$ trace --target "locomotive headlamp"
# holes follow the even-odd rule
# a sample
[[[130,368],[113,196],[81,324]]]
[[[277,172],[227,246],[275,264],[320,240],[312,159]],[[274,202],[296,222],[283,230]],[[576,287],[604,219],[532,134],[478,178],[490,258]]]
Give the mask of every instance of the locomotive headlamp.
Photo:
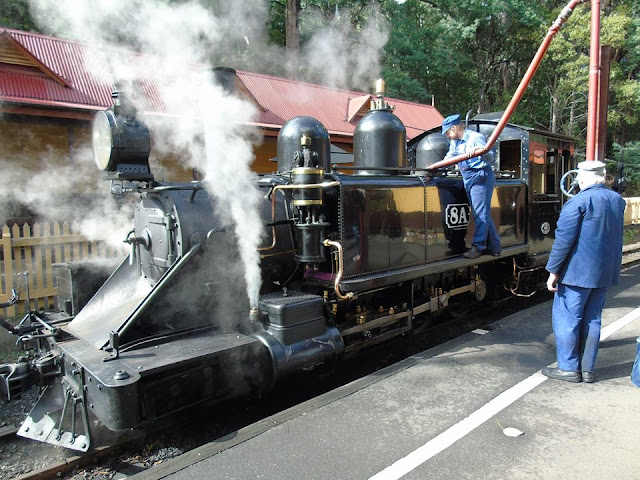
[[[109,111],[100,111],[95,116],[93,121],[92,136],[92,143],[94,159],[100,170],[108,170],[112,162],[112,149],[113,143],[112,130],[115,126],[115,118],[113,112]]]
[[[92,130],[92,143],[95,162],[100,169],[110,174],[108,178],[148,181],[153,179],[149,169],[150,138],[148,128],[135,118],[135,112],[124,111],[116,106],[113,110],[99,111],[94,118]]]

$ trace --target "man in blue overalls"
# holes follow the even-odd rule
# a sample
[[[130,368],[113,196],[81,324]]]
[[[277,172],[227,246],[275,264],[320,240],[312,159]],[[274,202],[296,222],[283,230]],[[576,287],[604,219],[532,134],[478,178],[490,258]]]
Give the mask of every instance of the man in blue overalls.
[[[494,256],[500,256],[501,246],[497,231],[491,217],[491,200],[495,183],[492,165],[494,158],[494,152],[490,151],[481,157],[477,156],[463,161],[458,164],[463,177],[463,183],[470,202],[475,225],[471,248],[463,254],[467,258],[475,259],[479,257],[486,251]],[[478,132],[466,129],[462,124],[460,115],[456,114],[445,118],[442,124],[442,133],[451,141],[445,159],[465,153],[472,153],[482,150],[486,143],[486,137]]]
[[[594,383],[595,379],[593,374],[598,348],[601,326],[601,315],[608,287],[617,284],[621,266],[622,244],[625,202],[619,194],[605,187],[605,164],[598,161],[585,161],[578,165],[578,181],[581,191],[563,206],[557,225],[554,243],[545,269],[550,273],[547,283],[548,290],[555,292],[552,314],[552,322],[557,352],[557,368],[543,368],[542,373],[550,378],[572,382]]]

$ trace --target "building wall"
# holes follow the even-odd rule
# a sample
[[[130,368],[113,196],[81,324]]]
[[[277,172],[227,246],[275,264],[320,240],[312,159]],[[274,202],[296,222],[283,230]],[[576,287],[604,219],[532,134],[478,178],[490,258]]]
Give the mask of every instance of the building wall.
[[[74,171],[76,165],[86,157],[92,162],[91,156],[87,156],[87,143],[90,135],[87,122],[67,119],[53,119],[31,116],[6,115],[0,118],[0,170],[5,183],[0,190],[3,194],[0,199],[0,224],[22,223],[32,217],[32,212],[19,200],[32,194],[29,190],[34,188],[31,180],[34,175],[43,171],[62,172],[65,167],[69,172]],[[72,175],[66,175],[62,181],[52,175],[48,180],[53,183],[47,187],[81,192],[85,184],[78,178]]]
[[[73,152],[81,148],[86,135],[82,130],[87,128],[79,122],[61,119],[49,121],[38,117],[27,117],[19,118],[10,116],[0,119],[0,142],[1,148],[0,159],[5,165],[14,164],[29,170],[39,170],[45,165],[55,166],[67,163]]]

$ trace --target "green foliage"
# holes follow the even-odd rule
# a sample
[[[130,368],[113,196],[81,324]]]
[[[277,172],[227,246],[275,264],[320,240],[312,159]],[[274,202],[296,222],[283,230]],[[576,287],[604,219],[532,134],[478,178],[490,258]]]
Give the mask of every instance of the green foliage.
[[[640,140],[622,145],[614,142],[612,152],[613,159],[617,162],[622,162],[624,165],[624,170],[625,176],[629,184],[627,190],[625,191],[625,195],[633,196],[640,193]]]
[[[624,227],[623,238],[623,245],[632,245],[640,242],[640,225],[629,225]]]
[[[267,27],[267,31],[269,40],[272,44],[284,47],[286,44],[286,0],[278,1],[274,0],[270,0],[269,5],[269,22]]]
[[[0,0],[0,26],[39,33],[40,31],[33,20],[30,13],[28,0]]]
[[[403,4],[392,2],[386,2],[383,10],[392,26],[390,39],[385,48],[383,72],[385,76],[390,95],[424,103],[430,103],[433,95],[438,109],[443,112],[459,111],[466,112],[472,103],[474,87],[476,83],[475,75],[467,75],[462,72],[471,68],[471,60],[468,56],[458,55],[458,51],[464,47],[465,41],[462,36],[470,34],[462,25],[453,29],[448,19],[438,9],[417,0],[408,0]],[[460,35],[460,31],[467,32]]]

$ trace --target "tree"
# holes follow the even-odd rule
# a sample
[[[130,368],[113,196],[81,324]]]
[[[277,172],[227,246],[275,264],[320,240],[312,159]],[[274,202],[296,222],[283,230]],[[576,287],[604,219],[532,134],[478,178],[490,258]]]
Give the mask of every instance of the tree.
[[[297,55],[299,47],[299,42],[298,19],[300,7],[300,0],[287,0],[286,11],[286,47],[291,55]]]
[[[0,26],[39,33],[42,31],[37,26],[31,16],[28,0],[0,0]]]
[[[582,7],[577,9],[550,47],[547,62],[550,67],[547,78],[549,94],[552,99],[550,117],[552,121],[548,128],[568,135],[577,137],[582,145],[586,133],[589,65],[590,12],[588,8]],[[640,99],[640,84],[632,71],[637,71],[638,63],[632,60],[629,51],[630,32],[632,33],[634,20],[629,6],[622,4],[613,9],[605,7],[601,20],[601,43],[612,46],[608,115],[608,136],[619,142],[624,142],[624,134],[626,126],[638,126],[638,103]]]
[[[458,111],[466,111],[473,102],[473,90],[476,78],[468,55],[457,55],[464,41],[461,35],[451,29],[437,8],[416,0],[408,0],[403,4],[392,2],[386,2],[383,10],[392,25],[390,39],[386,46],[383,61],[383,71],[390,95],[423,103],[430,103],[433,97],[438,108],[443,112]]]
[[[632,196],[637,195],[640,191],[640,141],[636,141],[634,142],[630,142],[623,146],[617,143],[613,143],[612,156],[615,162],[623,162],[625,169],[625,176],[628,182],[628,186],[624,194]]]

